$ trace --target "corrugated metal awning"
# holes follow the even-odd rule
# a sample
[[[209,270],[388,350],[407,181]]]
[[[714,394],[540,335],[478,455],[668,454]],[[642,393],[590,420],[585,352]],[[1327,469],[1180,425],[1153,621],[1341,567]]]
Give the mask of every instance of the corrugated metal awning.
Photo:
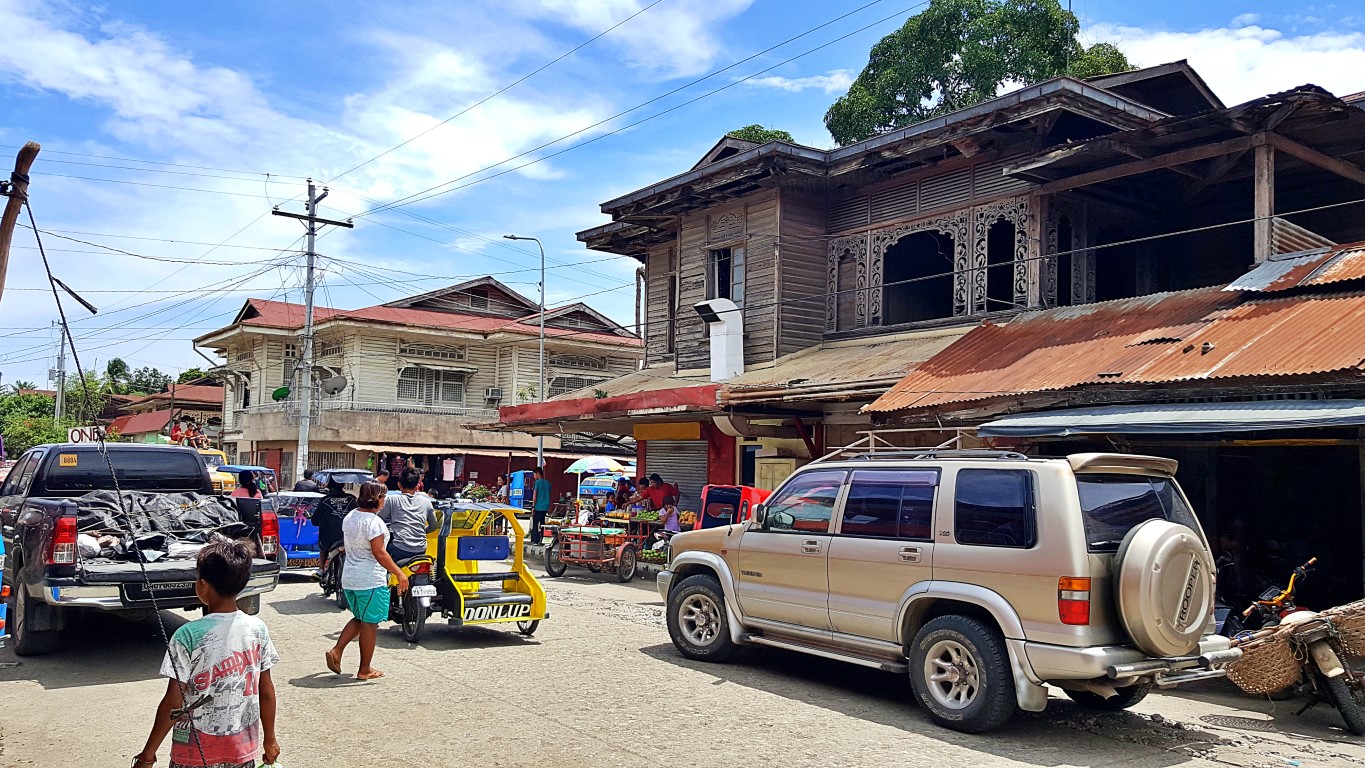
[[[1321,401],[1286,401],[1128,405],[1081,408],[1004,417],[979,427],[980,436],[1007,437],[1041,437],[1095,434],[1170,434],[1249,431],[1356,426],[1365,425],[1365,400],[1325,400]]]
[[[347,447],[357,451],[407,455],[468,455],[506,458],[507,457],[534,458],[536,454],[534,449],[513,448],[500,449],[492,448],[475,448],[460,446],[415,446],[352,444],[347,443]],[[589,454],[572,453],[559,451],[544,451],[546,458],[567,459],[577,459]]]

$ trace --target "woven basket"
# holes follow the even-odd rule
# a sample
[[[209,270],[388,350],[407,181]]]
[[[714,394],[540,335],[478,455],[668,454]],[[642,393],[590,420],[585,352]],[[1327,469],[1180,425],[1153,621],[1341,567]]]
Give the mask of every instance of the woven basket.
[[[1293,684],[1300,678],[1301,669],[1290,643],[1288,633],[1277,632],[1270,635],[1252,640],[1239,646],[1243,652],[1243,657],[1227,667],[1227,677],[1246,693],[1261,695],[1277,692]]]
[[[1323,613],[1331,619],[1340,636],[1343,651],[1349,656],[1356,657],[1365,657],[1365,600],[1329,609]]]

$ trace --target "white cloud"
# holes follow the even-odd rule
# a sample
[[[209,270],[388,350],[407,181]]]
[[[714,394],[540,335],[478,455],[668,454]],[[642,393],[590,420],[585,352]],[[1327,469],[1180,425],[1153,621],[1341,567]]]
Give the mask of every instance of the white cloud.
[[[791,92],[800,92],[808,90],[820,90],[827,94],[841,94],[847,91],[854,78],[853,70],[839,69],[825,74],[794,78],[778,76],[768,76],[756,78],[746,81],[749,85],[776,89]]]
[[[604,44],[622,49],[636,66],[664,72],[675,77],[697,75],[709,70],[724,50],[724,44],[717,32],[723,22],[744,12],[755,0],[666,0],[629,21],[594,45]],[[544,19],[556,21],[594,35],[611,27],[647,5],[643,0],[540,0],[537,8],[527,7],[523,11]]]
[[[1231,22],[1233,27],[1245,27],[1257,23],[1261,18],[1260,14],[1254,13],[1243,13],[1233,18]]]
[[[1148,66],[1185,59],[1201,74],[1226,104],[1235,104],[1307,83],[1315,84],[1339,95],[1365,90],[1365,33],[1333,31],[1306,35],[1290,35],[1278,30],[1252,24],[1238,28],[1212,28],[1189,32],[1181,32],[1102,24],[1087,27],[1086,32],[1091,39],[1111,41],[1118,45],[1135,65]]]

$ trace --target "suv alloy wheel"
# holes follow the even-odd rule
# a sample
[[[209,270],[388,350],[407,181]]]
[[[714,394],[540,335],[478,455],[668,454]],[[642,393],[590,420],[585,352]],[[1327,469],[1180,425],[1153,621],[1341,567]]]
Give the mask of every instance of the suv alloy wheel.
[[[667,608],[667,626],[675,647],[685,656],[691,659],[723,663],[732,656],[736,649],[730,637],[723,591],[719,582],[711,575],[694,575],[682,580],[670,593]]]
[[[912,686],[919,701],[935,722],[952,729],[969,733],[988,731],[1006,722],[1018,707],[1004,639],[995,629],[974,618],[958,615],[947,615],[928,621],[916,635],[910,654],[910,674]]]

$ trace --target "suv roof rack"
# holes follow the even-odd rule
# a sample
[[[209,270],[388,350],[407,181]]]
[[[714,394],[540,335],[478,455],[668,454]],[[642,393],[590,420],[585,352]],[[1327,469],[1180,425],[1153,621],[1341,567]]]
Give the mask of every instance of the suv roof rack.
[[[869,451],[851,456],[847,460],[903,459],[907,458],[926,459],[949,458],[964,458],[1026,460],[1030,457],[1016,451],[981,449],[909,449],[905,450],[889,450]]]

